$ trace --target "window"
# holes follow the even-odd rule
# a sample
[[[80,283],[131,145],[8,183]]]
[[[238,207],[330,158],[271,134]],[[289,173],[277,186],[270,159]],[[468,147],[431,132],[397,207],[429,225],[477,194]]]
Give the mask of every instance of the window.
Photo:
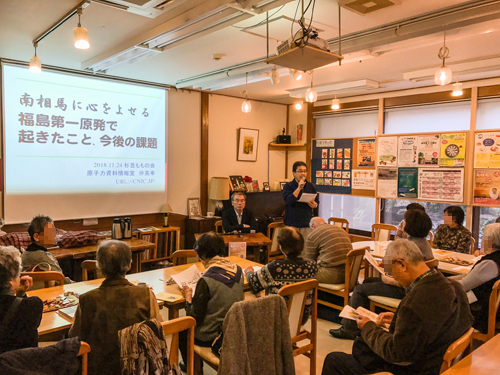
[[[497,98],[493,99],[482,99],[478,101],[477,112],[476,129],[480,130],[487,129],[493,129],[500,128],[498,121],[500,117],[500,99]]]
[[[320,117],[316,119],[316,131],[315,129],[316,138],[341,138],[364,137],[371,137],[377,135],[378,125],[378,111],[369,111],[371,112],[366,112],[334,115],[330,116]]]
[[[470,130],[471,107],[470,102],[460,102],[458,103],[434,104],[403,108],[387,109],[385,113],[384,134],[411,133],[434,132],[441,132],[463,130]]]
[[[479,234],[476,243],[476,247],[479,248],[481,247],[482,238],[484,233],[484,227],[489,224],[495,223],[497,218],[500,217],[500,208],[494,207],[479,207],[480,211],[479,220]]]
[[[448,204],[429,202],[425,202],[421,201],[415,202],[407,200],[383,199],[382,202],[382,207],[384,218],[384,223],[397,226],[404,218],[406,210],[406,206],[411,203],[418,203],[425,207],[427,213],[431,219],[433,224],[432,232],[434,232],[439,225],[444,223],[444,209],[449,206],[453,205],[452,203]],[[463,209],[465,214],[467,209],[465,205],[458,205]]]
[[[371,227],[375,222],[376,198],[370,198],[344,195],[326,194],[320,194],[319,216],[328,222],[328,218],[333,217],[338,217],[347,219],[349,222],[349,231],[354,230],[363,231],[368,233],[358,233],[365,235],[371,235]]]

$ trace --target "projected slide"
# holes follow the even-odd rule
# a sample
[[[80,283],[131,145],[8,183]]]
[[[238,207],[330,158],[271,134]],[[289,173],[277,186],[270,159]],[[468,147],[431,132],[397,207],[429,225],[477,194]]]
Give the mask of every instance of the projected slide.
[[[165,191],[166,168],[165,159],[165,108],[166,104],[165,90],[45,71],[38,75],[30,73],[26,67],[4,66],[5,157],[6,193],[10,195],[29,194],[149,192]]]

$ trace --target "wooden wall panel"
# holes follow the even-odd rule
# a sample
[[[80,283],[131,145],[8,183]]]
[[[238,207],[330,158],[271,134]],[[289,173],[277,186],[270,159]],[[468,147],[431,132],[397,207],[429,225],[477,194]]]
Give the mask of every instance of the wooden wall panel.
[[[206,215],[208,203],[208,158],[209,136],[209,93],[201,93],[201,152],[200,156],[201,160],[200,177],[200,201],[201,211],[203,215]]]

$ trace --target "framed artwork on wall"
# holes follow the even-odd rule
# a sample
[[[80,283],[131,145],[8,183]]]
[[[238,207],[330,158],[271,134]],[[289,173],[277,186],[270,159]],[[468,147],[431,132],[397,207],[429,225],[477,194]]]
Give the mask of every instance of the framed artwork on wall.
[[[200,217],[201,215],[200,203],[199,198],[189,198],[187,199],[188,205],[188,212],[189,218],[196,217]]]
[[[239,128],[238,141],[237,161],[250,161],[255,162],[257,159],[258,144],[259,130],[255,129]]]

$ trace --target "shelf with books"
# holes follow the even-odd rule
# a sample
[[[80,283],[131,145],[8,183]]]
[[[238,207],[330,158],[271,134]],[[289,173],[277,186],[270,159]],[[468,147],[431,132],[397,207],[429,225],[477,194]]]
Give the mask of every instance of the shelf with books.
[[[154,249],[145,251],[142,255],[141,259],[141,263],[146,263],[164,260],[168,259],[172,254],[175,251],[180,249],[180,227],[175,227],[172,226],[168,227],[156,227],[138,228],[134,234],[140,239],[154,243],[156,245]]]

